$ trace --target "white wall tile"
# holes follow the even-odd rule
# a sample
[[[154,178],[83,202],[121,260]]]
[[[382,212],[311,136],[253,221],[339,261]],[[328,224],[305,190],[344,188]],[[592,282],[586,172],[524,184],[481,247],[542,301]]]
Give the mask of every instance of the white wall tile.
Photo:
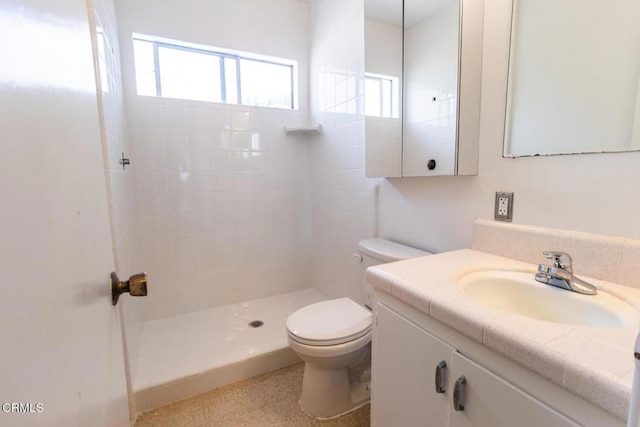
[[[237,111],[231,110],[229,113],[229,129],[236,131],[250,131],[250,115],[249,111]]]
[[[155,150],[163,148],[163,135],[162,128],[149,126],[137,126],[129,125],[128,130],[129,135],[128,135],[131,142],[131,147],[140,150]]]
[[[161,123],[164,128],[186,128],[186,116],[185,107],[173,105],[164,105],[164,103],[161,107]]]
[[[157,128],[161,129],[162,135],[162,139],[164,146],[164,150],[185,150],[189,147],[188,144],[188,133],[186,129],[174,128]]]
[[[96,0],[91,4],[98,23],[102,28],[106,45],[104,61],[108,80],[108,90],[102,89],[100,96],[103,130],[103,144],[107,145],[109,169],[107,173],[109,192],[109,198],[116,271],[120,278],[125,278],[136,272],[139,267],[139,261],[135,236],[135,209],[134,196],[136,192],[145,193],[162,193],[167,190],[162,174],[145,174],[139,177],[134,174],[137,166],[143,167],[146,163],[140,159],[141,150],[153,150],[162,148],[161,134],[156,126],[159,122],[159,110],[153,105],[131,103],[125,104],[122,91],[121,63],[114,2],[110,0]],[[141,324],[138,319],[139,313],[136,306],[128,301],[121,301],[122,325],[128,390],[132,386],[131,381],[136,375],[136,362],[138,355]],[[130,418],[134,418],[137,404],[143,409],[150,406],[150,397],[147,393],[135,400],[130,396]],[[131,159],[132,165],[124,170],[118,162],[122,154]],[[125,123],[127,118],[130,124],[139,125],[128,128]]]
[[[314,287],[328,297],[348,296],[359,300],[357,277],[358,265],[352,262],[351,254],[357,251],[357,243],[359,239],[375,235],[375,193],[378,180],[365,178],[364,165],[364,141],[362,137],[364,126],[363,110],[359,101],[363,96],[363,86],[357,82],[363,78],[364,42],[364,13],[362,4],[356,0],[342,1],[311,1],[311,107],[312,121],[322,123],[325,131],[320,140],[312,143],[309,155],[311,162],[312,219],[313,250],[312,281]],[[304,210],[303,204],[303,211],[279,211],[282,222],[287,222],[300,215]]]
[[[194,151],[207,151],[213,149],[213,139],[211,131],[207,129],[197,128],[188,125],[188,146],[189,150]]]
[[[185,127],[192,129],[209,129],[209,119],[208,108],[204,107],[185,107]]]

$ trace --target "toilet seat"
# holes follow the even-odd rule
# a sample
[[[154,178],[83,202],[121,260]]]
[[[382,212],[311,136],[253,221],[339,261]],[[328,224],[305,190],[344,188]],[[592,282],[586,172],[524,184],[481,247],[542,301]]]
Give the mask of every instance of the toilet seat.
[[[289,316],[286,323],[289,337],[299,343],[311,346],[328,346],[346,343],[364,336],[372,330],[372,313],[349,298],[341,298],[339,299],[329,300],[309,305],[296,311]]]

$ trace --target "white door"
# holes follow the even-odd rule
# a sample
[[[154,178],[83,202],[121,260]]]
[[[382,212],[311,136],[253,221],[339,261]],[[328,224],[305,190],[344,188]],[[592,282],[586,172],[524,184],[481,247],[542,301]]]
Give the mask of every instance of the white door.
[[[102,155],[87,9],[85,0],[1,0],[0,5],[0,327],[2,334],[0,349],[0,425],[93,426],[129,425],[121,334],[117,310],[110,303],[109,274],[113,267],[104,167]]]

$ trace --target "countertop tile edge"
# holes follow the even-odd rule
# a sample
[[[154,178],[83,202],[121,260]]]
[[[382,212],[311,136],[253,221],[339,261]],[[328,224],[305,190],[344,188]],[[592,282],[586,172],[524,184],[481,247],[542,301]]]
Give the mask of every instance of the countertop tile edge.
[[[512,360],[522,366],[529,369],[556,384],[563,387],[562,380],[566,364],[567,363],[562,355],[534,341],[522,336],[518,335],[496,323],[486,322],[483,334],[483,345]]]
[[[600,371],[576,362],[566,365],[562,379],[562,386],[566,389],[622,419],[627,419],[630,398],[630,388],[624,384],[622,379],[617,379]]]

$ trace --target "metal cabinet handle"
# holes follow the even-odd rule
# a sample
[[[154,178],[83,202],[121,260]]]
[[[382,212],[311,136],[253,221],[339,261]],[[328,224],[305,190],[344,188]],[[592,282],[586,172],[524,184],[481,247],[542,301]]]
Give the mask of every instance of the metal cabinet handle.
[[[445,392],[445,383],[446,379],[445,378],[447,363],[443,360],[436,366],[435,377],[435,391],[440,394]]]
[[[464,411],[464,400],[466,388],[466,378],[461,375],[455,383],[454,387],[453,396],[453,406],[455,411]]]

